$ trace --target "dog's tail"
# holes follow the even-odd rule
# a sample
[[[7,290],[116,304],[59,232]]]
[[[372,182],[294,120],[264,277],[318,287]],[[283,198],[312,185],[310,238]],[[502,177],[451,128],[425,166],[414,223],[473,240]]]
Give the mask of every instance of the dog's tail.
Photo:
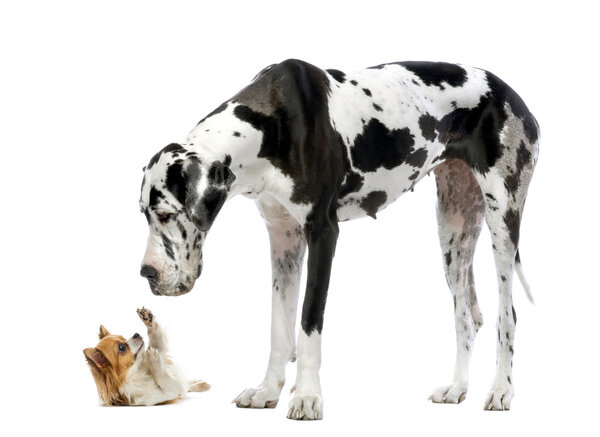
[[[188,392],[203,392],[208,390],[212,387],[207,383],[203,381],[198,380],[194,380],[189,382]]]
[[[522,265],[520,259],[520,255],[518,249],[515,257],[515,269],[521,283],[528,299],[534,305],[534,300],[531,292],[530,287],[524,275]]]

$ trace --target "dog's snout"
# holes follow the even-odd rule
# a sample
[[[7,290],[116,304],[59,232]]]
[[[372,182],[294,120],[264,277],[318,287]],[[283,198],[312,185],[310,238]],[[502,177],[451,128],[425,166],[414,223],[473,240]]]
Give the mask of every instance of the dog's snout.
[[[140,335],[137,333],[136,332],[133,336],[134,339],[136,339],[140,338]]]
[[[145,278],[152,281],[156,281],[158,278],[158,274],[157,270],[153,267],[149,265],[143,265],[140,272],[140,275]]]

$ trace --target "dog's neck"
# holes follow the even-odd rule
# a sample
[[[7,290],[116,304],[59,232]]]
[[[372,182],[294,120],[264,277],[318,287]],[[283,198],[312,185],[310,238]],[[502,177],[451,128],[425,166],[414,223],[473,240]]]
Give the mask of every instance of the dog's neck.
[[[219,112],[214,113],[201,120],[198,124],[188,135],[184,144],[186,148],[197,153],[199,158],[204,162],[209,163],[215,161],[226,163],[230,161],[229,166],[236,178],[230,189],[229,199],[238,194],[244,194],[250,197],[259,197],[265,190],[265,179],[257,176],[266,169],[267,163],[256,159],[259,154],[263,137],[262,132],[255,129],[248,123],[244,122],[236,117],[233,112],[238,103],[226,102],[226,107]]]

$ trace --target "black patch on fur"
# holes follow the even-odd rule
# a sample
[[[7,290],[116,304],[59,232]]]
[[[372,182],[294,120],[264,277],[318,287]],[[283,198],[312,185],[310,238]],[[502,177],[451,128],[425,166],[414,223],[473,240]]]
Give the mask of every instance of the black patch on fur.
[[[512,314],[514,323],[516,326],[517,320],[516,312],[513,305],[512,307]]]
[[[369,97],[372,97],[372,94],[370,90],[366,88],[364,88],[362,89],[365,94]]]
[[[531,152],[527,148],[524,142],[522,140],[519,147],[517,150],[517,156],[516,161],[515,168],[514,172],[507,176],[505,180],[505,186],[508,191],[514,195],[517,191],[519,187],[521,173],[524,167],[530,162],[531,158]]]
[[[335,69],[328,69],[326,70],[337,82],[344,83],[346,79],[345,78],[345,73],[339,70]]]
[[[407,61],[398,63],[416,75],[428,86],[434,85],[444,89],[442,83],[446,83],[451,86],[456,87],[464,85],[467,79],[467,74],[465,70],[458,65],[444,62],[424,62]]]
[[[516,166],[518,171],[520,171],[531,161],[532,155],[522,140],[519,147],[517,151],[517,157]]]
[[[381,69],[388,65],[400,65],[412,72],[424,83],[429,86],[437,86],[442,90],[446,88],[441,84],[445,83],[451,86],[456,87],[464,85],[467,79],[467,74],[465,70],[458,65],[450,63],[438,62],[402,61],[394,63],[382,64],[375,66],[369,68],[374,69]],[[414,79],[413,83],[419,85]]]
[[[218,107],[201,120],[197,123],[197,125],[201,124],[203,122],[207,119],[215,115],[224,111],[227,107],[228,106],[228,102],[224,102]]]
[[[231,164],[232,160],[231,155],[227,154],[226,154],[223,160],[223,165],[226,165],[224,166],[229,167]]]
[[[351,80],[350,83],[355,86],[359,84],[358,83],[356,80]]]
[[[187,179],[184,173],[182,164],[173,164],[168,167],[166,174],[166,184],[167,188],[174,196],[181,205],[185,205],[187,190]]]
[[[382,206],[387,200],[387,194],[383,191],[373,191],[363,198],[360,203],[360,207],[366,212],[368,216],[373,217],[371,218],[376,219],[376,214],[380,206]]]
[[[164,199],[164,194],[159,190],[152,186],[150,191],[149,200],[149,207],[156,207],[161,199]]]
[[[519,236],[520,218],[519,212],[513,209],[508,209],[503,218],[505,224],[509,232],[510,238],[516,249],[518,245]]]
[[[233,134],[233,136],[238,137],[242,136],[241,135],[241,133],[237,131],[234,131]]]
[[[208,178],[211,184],[220,185],[225,185],[229,188],[235,179],[235,177],[227,165],[223,162],[218,161],[214,161],[211,165],[208,171]],[[231,162],[231,158],[228,154],[224,161],[229,163]]]
[[[178,219],[177,221],[177,225],[182,237],[183,242],[184,241],[187,240],[187,232],[185,228]]]
[[[405,162],[410,165],[417,168],[422,168],[427,158],[428,154],[426,148],[419,148],[421,149],[414,150],[406,156]]]
[[[174,152],[178,152],[183,153],[187,150],[184,148],[179,144],[175,143],[170,143],[172,144],[167,145],[152,157],[146,169],[148,170],[152,168],[158,161],[163,153]]]
[[[171,241],[168,239],[164,233],[161,233],[161,237],[165,251],[167,256],[172,259],[175,260],[174,254]]]
[[[192,222],[198,230],[206,232],[210,229],[216,217],[226,200],[229,192],[224,188],[218,188],[211,186],[204,191],[202,198],[198,198],[197,192],[192,194],[186,205],[186,210]],[[194,249],[197,243],[195,239]]]
[[[383,111],[382,107],[379,105],[375,103],[373,103],[373,106],[376,111],[381,111],[379,112]]]
[[[364,172],[373,172],[382,167],[390,170],[404,163],[408,163],[416,167],[421,167],[427,156],[427,152],[423,149],[414,150],[414,137],[408,128],[396,129],[390,130],[378,120],[373,118],[366,124],[362,133],[357,136],[351,149],[352,163],[359,169]]]
[[[457,158],[462,160],[481,173],[486,173],[496,162],[502,154],[503,148],[500,142],[499,133],[506,119],[504,111],[496,107],[488,94],[480,99],[478,106],[472,109],[458,108],[442,118],[437,126],[440,140],[447,145],[442,157],[446,159]]]
[[[353,192],[357,192],[361,189],[363,185],[364,177],[356,172],[349,172],[343,183],[340,188],[339,195],[340,199]]]
[[[425,139],[429,141],[433,141],[436,139],[437,135],[435,130],[437,122],[436,118],[427,113],[420,117],[418,122],[421,130],[422,135]]]
[[[351,193],[357,192],[362,188],[364,180],[363,176],[353,170],[350,162],[349,149],[345,146],[342,138],[340,134],[336,132],[340,146],[342,150],[343,172],[345,176],[340,187],[338,194],[338,199],[341,199]]]
[[[447,267],[449,267],[452,261],[452,258],[451,251],[449,251],[444,255],[445,257],[445,262]]]
[[[218,212],[221,208],[227,197],[227,191],[213,187],[206,188],[206,190],[202,199],[208,218],[208,222],[212,223]]]

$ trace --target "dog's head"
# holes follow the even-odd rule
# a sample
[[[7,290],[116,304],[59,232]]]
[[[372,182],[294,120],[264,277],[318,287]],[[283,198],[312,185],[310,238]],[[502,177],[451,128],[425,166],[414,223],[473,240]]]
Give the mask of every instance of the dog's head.
[[[201,159],[196,152],[187,149],[179,144],[170,144],[153,156],[145,170],[139,207],[146,217],[150,231],[145,254],[142,262],[141,275],[147,279],[153,294],[175,296],[187,293],[191,290],[202,269],[202,248],[206,234],[225,201],[235,177],[229,168],[232,159],[228,156],[221,161],[216,160],[212,161]]]
[[[87,348],[83,350],[84,355],[88,363],[97,386],[99,395],[105,404],[112,405],[126,403],[119,391],[119,389],[124,381],[129,370],[135,363],[139,353],[143,351],[144,345],[143,339],[140,335],[136,333],[128,340],[121,336],[117,335],[111,335],[104,326],[100,326],[99,336],[100,340],[98,344],[94,347]]]

